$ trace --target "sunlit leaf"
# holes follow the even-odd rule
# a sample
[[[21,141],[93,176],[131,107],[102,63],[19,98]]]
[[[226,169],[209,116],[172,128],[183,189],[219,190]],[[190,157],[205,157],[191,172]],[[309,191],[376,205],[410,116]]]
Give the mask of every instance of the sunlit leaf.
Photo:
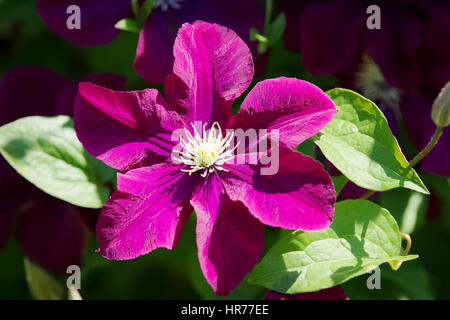
[[[106,184],[111,183],[115,175],[115,171],[87,153],[79,141],[73,128],[73,122],[71,118],[66,116],[48,117],[33,116],[17,120],[0,128],[0,152],[16,171],[40,189],[55,197],[79,206],[91,208],[100,208],[109,197],[110,191]]]
[[[315,291],[335,286],[364,273],[383,263],[393,261],[407,261],[417,258],[417,255],[401,256],[401,240],[399,228],[394,219],[387,210],[367,200],[345,200],[336,204],[335,215],[333,222],[330,227],[324,230],[310,232],[302,231],[296,231],[283,238],[273,246],[251,273],[249,279],[250,283],[262,285],[269,289],[279,292],[290,294]]]
[[[345,89],[334,89],[327,92],[336,105],[338,112],[333,119],[320,133],[313,137],[313,141],[318,145],[323,153],[329,161],[350,180],[359,186],[370,190],[383,191],[399,187],[407,188],[424,193],[429,193],[427,189],[416,172],[409,165],[389,127],[386,119],[383,114],[374,103],[353,91]]]

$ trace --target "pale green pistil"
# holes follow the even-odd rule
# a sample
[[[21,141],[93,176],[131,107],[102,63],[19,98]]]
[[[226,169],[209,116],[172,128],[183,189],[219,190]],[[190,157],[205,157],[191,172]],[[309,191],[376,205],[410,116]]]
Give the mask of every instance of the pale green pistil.
[[[182,147],[182,151],[178,151],[180,158],[175,160],[182,162],[190,168],[181,170],[190,174],[199,171],[203,171],[201,175],[203,177],[217,170],[228,171],[221,166],[234,158],[233,152],[238,147],[230,148],[233,141],[234,134],[230,131],[224,138],[222,135],[222,131],[219,124],[215,122],[207,133],[206,130],[207,122],[203,126],[202,135],[198,132],[193,124],[191,124],[194,132],[194,136],[185,128],[186,141],[180,136],[180,146]]]

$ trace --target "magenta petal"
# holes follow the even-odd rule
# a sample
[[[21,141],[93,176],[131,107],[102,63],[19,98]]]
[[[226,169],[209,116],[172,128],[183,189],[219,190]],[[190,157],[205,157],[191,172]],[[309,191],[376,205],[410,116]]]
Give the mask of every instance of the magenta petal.
[[[69,265],[80,265],[84,249],[86,232],[83,221],[79,215],[77,208],[62,201],[53,198],[45,194],[40,197],[36,198],[27,204],[28,207],[24,207],[24,211],[18,216],[18,220],[16,228],[16,237],[20,246],[27,256],[36,261],[43,266],[55,272],[64,273]]]
[[[88,83],[80,83],[74,110],[74,117],[75,129],[80,140],[89,153],[103,161],[108,165],[122,171],[126,171],[134,168],[147,166],[164,161],[169,158],[176,141],[172,141],[172,134],[176,129],[184,127],[183,122],[175,112],[171,110],[162,96],[155,89],[147,89],[142,91],[118,92]]]
[[[244,101],[237,115],[233,118],[231,126],[235,129],[278,129],[279,133],[280,141],[290,148],[293,148],[302,142],[320,131],[333,117],[337,111],[333,102],[323,91],[314,85],[305,81],[292,78],[282,78],[261,81],[253,88]]]
[[[242,280],[258,261],[263,252],[264,246],[264,229],[262,224],[251,215],[242,203],[233,201],[225,194],[220,178],[215,174],[211,174],[206,182],[201,181],[194,192],[191,202],[197,215],[197,242],[200,265],[204,275],[216,294],[221,295],[229,294]]]
[[[170,14],[175,23],[175,29],[185,23],[191,23],[197,20],[201,20],[216,23],[232,30],[238,34],[238,36],[256,50],[257,42],[250,40],[250,29],[255,28],[263,33],[264,21],[264,12],[260,3],[256,0],[232,0],[222,1],[200,0],[194,0],[182,4],[182,10],[172,10]]]
[[[151,167],[142,168],[133,170],[124,175],[118,174],[118,190],[110,198],[102,209],[97,226],[97,237],[99,244],[98,252],[108,259],[124,260],[138,257],[160,247],[172,249],[176,246],[182,230],[192,211],[189,201],[192,190],[197,178],[186,174],[180,171],[181,167],[170,164],[159,164]]]
[[[225,168],[230,171],[221,173],[225,187],[231,199],[235,201],[242,201],[249,210],[251,214],[257,218],[266,225],[288,229],[316,230],[323,229],[329,226],[332,220],[334,213],[335,191],[330,177],[321,163],[299,153],[288,150],[280,150],[279,169],[275,175],[261,175],[261,166],[246,164],[230,164]],[[241,156],[237,156],[238,161]]]
[[[360,46],[360,39],[365,26],[367,16],[365,12],[367,7],[361,4],[361,2],[356,0],[349,0],[351,1],[310,2],[303,11],[300,19],[301,53],[303,62],[307,70],[315,75],[331,74],[342,70],[347,67],[357,54]]]
[[[154,13],[146,22],[140,34],[134,66],[137,73],[141,75],[146,81],[153,83],[163,83],[167,76],[171,73],[174,59],[172,49],[175,38],[169,31],[169,27],[164,15],[159,11]]]
[[[66,115],[73,116],[74,103],[78,89],[78,82],[89,82],[115,90],[125,90],[126,78],[120,75],[112,74],[89,74],[84,76],[77,82],[73,82],[68,85],[61,91],[58,106],[55,114],[62,114]]]
[[[81,46],[93,46],[106,44],[113,40],[120,32],[115,26],[118,21],[129,16],[131,12],[130,0],[80,0],[76,1],[70,0],[37,0],[37,9],[39,14],[46,24],[51,30],[71,43]],[[80,29],[69,29],[67,26],[67,20],[72,15],[67,13],[67,9],[72,5],[79,6],[81,13],[81,22]]]
[[[173,58],[172,50],[175,38],[175,36],[171,34],[170,29],[177,30],[181,27],[183,23],[191,23],[197,20],[211,21],[231,29],[237,33],[244,41],[250,45],[253,52],[256,52],[257,43],[249,40],[250,30],[253,26],[262,31],[264,20],[264,15],[261,5],[255,0],[231,0],[225,1],[195,0],[181,4],[182,10],[170,10],[166,13],[158,9],[154,10],[152,16],[148,19],[140,36],[135,63],[135,68],[138,74],[142,75],[145,80],[154,83],[164,82],[165,78],[172,72]]]
[[[184,24],[179,31],[174,46],[174,52],[175,60],[172,75],[166,80],[165,89],[166,96],[170,104],[177,110],[186,114],[189,121],[202,121],[211,122],[218,121],[222,124],[226,123],[231,115],[231,107],[233,100],[242,94],[248,88],[253,76],[253,62],[248,46],[231,30],[218,25],[198,21],[192,24]]]
[[[1,81],[0,86],[0,125],[16,120],[19,118],[34,115],[50,116],[56,114],[56,110],[59,102],[61,91],[70,83],[61,75],[49,70],[38,67],[17,67],[7,73]]]
[[[266,300],[349,300],[342,287],[340,286],[336,286],[334,287],[314,292],[309,292],[294,294],[284,294],[272,291],[268,291],[265,297]]]

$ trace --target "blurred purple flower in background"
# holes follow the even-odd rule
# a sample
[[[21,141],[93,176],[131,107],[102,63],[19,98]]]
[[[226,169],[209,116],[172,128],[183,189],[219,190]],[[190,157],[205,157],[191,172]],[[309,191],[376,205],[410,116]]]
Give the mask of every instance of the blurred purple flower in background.
[[[257,42],[250,42],[250,30],[253,26],[261,32],[264,24],[264,13],[259,3],[255,0],[230,0],[224,1],[196,0],[176,1],[160,0],[155,2],[155,7],[145,23],[140,35],[135,63],[136,72],[142,76],[146,81],[153,83],[163,83],[167,75],[172,72],[173,58],[172,50],[177,31],[183,23],[190,23],[196,20],[203,20],[218,23],[232,29],[251,46],[252,52],[256,53]],[[110,42],[121,32],[114,27],[117,22],[132,15],[131,0],[81,0],[77,1],[69,0],[38,0],[38,12],[50,29],[71,43],[82,46],[92,46],[105,44]],[[75,4],[81,8],[81,29],[69,30],[65,24],[69,15],[65,12],[69,6]]]
[[[431,7],[435,10],[429,12],[434,13],[433,18],[423,27],[423,42],[418,51],[419,60],[422,70],[418,92],[403,95],[400,105],[400,109],[404,120],[408,135],[417,148],[423,148],[430,141],[435,129],[435,125],[430,116],[433,102],[439,92],[450,80],[450,42],[445,39],[450,39],[450,2],[446,1],[444,5],[438,9]],[[425,171],[444,176],[450,176],[450,161],[446,160],[450,158],[450,131],[446,127],[438,143],[421,163],[421,168]]]
[[[422,41],[422,26],[428,20],[427,13],[418,1],[411,0],[389,1],[371,1],[351,0],[343,2],[335,0],[313,1],[292,1],[284,3],[288,21],[288,28],[285,34],[288,49],[301,51],[303,62],[307,70],[314,75],[333,74],[344,70],[363,53],[368,54],[380,68],[386,79],[388,84],[404,91],[414,91],[418,85],[420,73],[419,63],[417,57],[417,50]],[[381,8],[381,28],[371,30],[365,25],[369,15],[366,11],[369,6],[376,4]]]
[[[131,0],[116,0],[112,1],[108,0],[37,0],[37,7],[38,13],[51,30],[71,43],[81,46],[94,46],[107,44],[116,38],[121,31],[115,28],[115,24],[123,18],[131,17],[133,13],[132,11]],[[66,12],[71,5],[76,5],[80,7],[81,19],[81,24],[80,29],[69,29],[67,26],[67,20],[71,14]]]
[[[361,91],[363,95],[377,103],[382,109],[394,134],[398,135],[397,121],[403,116],[408,135],[418,149],[423,148],[430,140],[435,127],[430,117],[432,102],[441,88],[450,80],[450,67],[449,42],[444,40],[450,38],[450,2],[438,0],[363,1],[357,0],[344,1],[328,0],[316,1],[312,0],[296,1],[288,0],[280,3],[280,8],[287,14],[287,26],[285,34],[286,48],[301,52],[303,62],[307,70],[314,75],[336,74],[341,81],[341,86]],[[450,176],[450,163],[444,160],[450,153],[450,132],[445,129],[438,144],[420,165],[423,170],[439,175]],[[365,24],[370,14],[365,11],[369,6],[374,4],[380,6],[381,20],[381,28],[369,30]]]
[[[135,63],[135,69],[146,81],[157,83],[163,82],[166,76],[171,73],[174,59],[172,51],[174,41],[176,36],[175,32],[180,28],[183,23],[191,23],[196,20],[200,20],[217,23],[233,30],[249,45],[253,54],[256,55],[257,42],[250,42],[250,30],[253,26],[262,32],[264,21],[264,13],[259,3],[254,0],[235,0],[221,1],[199,0],[187,0],[180,3],[180,9],[170,9],[165,12],[161,10],[155,10],[145,24],[140,36]]]
[[[199,21],[192,24],[184,24],[178,33],[173,50],[175,57],[172,74],[166,80],[165,93],[168,103],[155,89],[127,92],[117,92],[87,83],[80,83],[74,111],[75,130],[87,151],[110,166],[126,173],[118,175],[118,189],[107,202],[102,210],[97,227],[99,253],[110,259],[132,259],[161,247],[172,249],[176,246],[184,226],[192,211],[196,211],[198,256],[204,276],[217,294],[228,294],[237,286],[260,258],[264,247],[264,224],[281,228],[312,230],[325,228],[332,222],[335,193],[330,177],[321,164],[311,158],[290,150],[322,129],[332,118],[336,111],[334,104],[319,88],[305,81],[283,78],[261,81],[246,97],[238,114],[232,117],[232,102],[248,88],[253,76],[253,63],[249,48],[232,30],[218,25]],[[261,164],[232,164],[232,152],[228,153],[220,146],[227,146],[231,140],[222,136],[222,129],[278,129],[281,145],[278,174],[260,175]],[[191,146],[181,143],[184,153],[180,163],[173,163],[171,153],[178,142],[172,140],[172,134],[183,128]],[[201,135],[190,127],[200,121],[204,131],[209,124],[210,133]],[[240,153],[236,157],[247,157],[249,153]]]
[[[76,207],[61,200],[51,197],[34,186],[23,178],[1,157],[0,162],[0,197],[2,204],[0,211],[0,249],[4,246],[13,225],[15,225],[16,237],[20,246],[27,255],[45,267],[55,272],[65,272],[68,265],[81,263],[85,241],[86,225],[94,225],[98,212],[97,210]],[[64,114],[71,116],[73,112],[73,104],[77,90],[78,82],[70,82],[61,75],[52,71],[37,67],[18,67],[5,74],[0,84],[0,126],[23,117],[34,115],[51,116]],[[125,85],[125,79],[119,75],[101,74],[94,74],[83,77],[81,81],[90,81],[117,89],[123,89]]]

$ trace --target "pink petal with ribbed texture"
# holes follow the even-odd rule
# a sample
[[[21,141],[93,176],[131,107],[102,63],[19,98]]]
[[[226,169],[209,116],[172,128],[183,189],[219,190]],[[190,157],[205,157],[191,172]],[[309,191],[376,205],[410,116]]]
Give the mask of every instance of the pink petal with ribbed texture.
[[[253,78],[253,61],[248,46],[231,30],[218,25],[198,21],[192,24],[184,24],[179,31],[174,46],[174,52],[175,60],[172,74],[166,79],[165,90],[166,96],[170,104],[180,113],[186,114],[186,118],[192,121],[214,122],[219,121],[222,125],[227,122],[232,112],[232,102],[246,90]]]
[[[250,272],[261,256],[264,248],[264,229],[262,224],[249,213],[247,208],[241,203],[233,201],[226,195],[219,177],[215,174],[210,174],[206,181],[201,181],[194,192],[191,202],[197,215],[197,241],[200,264],[204,275],[216,294],[221,295],[229,294],[242,280],[246,274]]]
[[[180,171],[181,167],[173,164],[160,164],[150,167],[136,169],[128,172],[124,175],[118,174],[118,190],[110,198],[102,209],[97,226],[97,238],[99,245],[98,252],[107,258],[119,260],[130,259],[146,254],[155,249],[161,247],[172,249],[176,246],[184,226],[192,211],[189,201],[197,177],[190,176]]]
[[[167,104],[162,96],[155,89],[147,89],[142,91],[118,92],[88,83],[80,83],[74,109],[74,126],[80,140],[89,153],[101,160],[111,167],[124,171],[163,162],[169,159],[172,150],[177,141],[171,134],[176,130],[185,126],[180,118]]]
[[[305,140],[317,133],[327,125],[337,111],[333,102],[321,89],[310,83],[305,81],[292,78],[282,78],[261,81],[253,88],[245,99],[238,113],[232,120],[231,127],[235,129],[268,129],[270,130],[277,129],[279,133],[280,141],[289,148],[293,148]]]
[[[273,175],[261,175],[261,165],[243,164],[231,164],[224,166],[230,172],[220,172],[226,190],[232,200],[241,201],[249,209],[250,213],[266,225],[288,229],[317,230],[326,228],[331,224],[334,214],[335,192],[330,176],[324,169],[321,163],[299,153],[285,149],[280,151],[278,172]],[[240,158],[246,155],[239,155],[236,159],[240,162]]]
[[[167,76],[172,72],[173,62],[174,60],[172,50],[175,38],[176,37],[169,32],[169,25],[165,16],[159,11],[157,11],[152,13],[151,17],[146,22],[140,34],[134,65],[136,72],[142,76],[147,81],[153,83],[163,83]]]

